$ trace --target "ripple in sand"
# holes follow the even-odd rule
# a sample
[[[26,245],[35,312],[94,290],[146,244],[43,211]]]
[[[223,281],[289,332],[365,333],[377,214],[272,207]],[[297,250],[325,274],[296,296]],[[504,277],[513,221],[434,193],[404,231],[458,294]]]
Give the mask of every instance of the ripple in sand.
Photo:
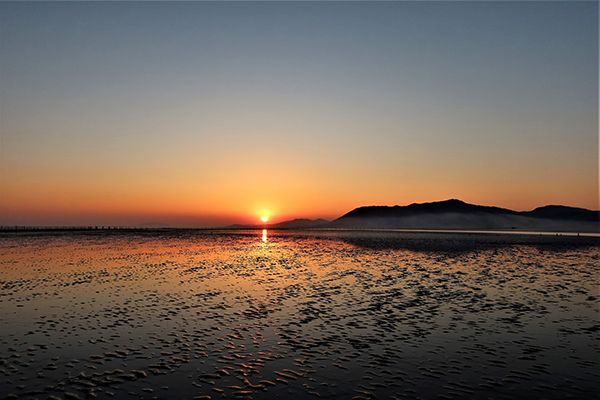
[[[75,237],[63,242],[45,238],[21,240],[7,257],[21,265],[22,278],[18,269],[2,270],[6,295],[0,297],[2,325],[0,367],[5,378],[0,391],[15,396],[38,396],[67,398],[67,393],[80,397],[144,395],[157,396],[164,391],[174,398],[210,398],[207,391],[219,396],[266,398],[288,395],[331,398],[458,397],[510,396],[514,387],[526,397],[590,396],[594,389],[587,379],[574,384],[555,378],[562,375],[598,378],[597,363],[588,356],[597,352],[595,310],[599,300],[592,294],[598,247],[555,252],[522,245],[462,253],[414,252],[403,249],[358,247],[330,238],[275,237],[265,246],[256,246],[251,236],[189,236],[177,237]],[[45,269],[29,275],[28,265]],[[0,259],[0,267],[8,266],[6,253]]]

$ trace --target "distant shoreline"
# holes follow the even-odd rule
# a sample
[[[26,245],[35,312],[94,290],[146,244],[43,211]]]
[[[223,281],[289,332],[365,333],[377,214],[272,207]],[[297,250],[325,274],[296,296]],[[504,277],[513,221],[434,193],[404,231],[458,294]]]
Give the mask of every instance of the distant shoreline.
[[[229,232],[258,231],[265,229],[272,231],[294,231],[301,232],[305,231],[316,232],[387,232],[391,233],[395,232],[402,233],[444,233],[467,234],[484,234],[519,235],[542,236],[596,237],[600,238],[600,232],[551,231],[516,229],[512,230],[504,229],[491,229],[485,230],[463,229],[440,229],[396,228],[293,228],[249,226],[241,227],[213,227],[209,228],[199,227],[126,227],[104,226],[0,226],[0,233],[35,232],[164,232],[187,231],[206,231]]]
[[[576,207],[556,205],[546,205],[530,211],[516,211],[499,207],[470,204],[458,199],[449,199],[427,203],[415,203],[404,206],[364,206],[356,208],[334,220],[298,218],[292,220],[275,223],[251,224],[236,224],[218,227],[182,227],[170,226],[162,222],[153,222],[139,223],[134,226],[92,225],[70,226],[40,226],[6,225],[0,226],[0,232],[31,231],[126,231],[195,230],[214,230],[235,231],[252,229],[289,230],[345,230],[358,231],[363,230],[421,232],[459,232],[486,233],[490,232],[512,234],[582,234],[595,236],[600,234],[600,212]]]

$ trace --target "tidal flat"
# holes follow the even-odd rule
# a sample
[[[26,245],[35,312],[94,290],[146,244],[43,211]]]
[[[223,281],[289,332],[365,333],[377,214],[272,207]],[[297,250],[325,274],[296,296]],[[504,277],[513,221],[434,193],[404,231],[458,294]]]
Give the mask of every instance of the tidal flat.
[[[134,399],[271,399],[275,398],[306,399],[589,399],[600,398],[599,238],[591,237],[422,232],[284,231],[212,231],[167,229],[154,231],[0,232],[0,398],[15,399]]]

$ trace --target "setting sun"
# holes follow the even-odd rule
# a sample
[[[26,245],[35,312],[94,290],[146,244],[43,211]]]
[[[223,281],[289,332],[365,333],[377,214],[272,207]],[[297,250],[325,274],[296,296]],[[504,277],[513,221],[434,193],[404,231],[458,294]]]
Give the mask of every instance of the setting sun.
[[[262,221],[265,222],[267,222],[268,221],[268,217],[262,217]]]

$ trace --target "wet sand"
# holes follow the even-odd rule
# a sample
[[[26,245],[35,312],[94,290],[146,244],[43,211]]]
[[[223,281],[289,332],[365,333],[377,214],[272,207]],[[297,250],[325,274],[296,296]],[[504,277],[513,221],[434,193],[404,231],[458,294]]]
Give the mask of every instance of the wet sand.
[[[600,334],[598,276],[600,249],[598,238],[449,233],[289,232],[220,232],[167,230],[132,232],[1,233],[0,246],[0,398],[76,399],[95,398],[186,399],[227,398],[436,399],[533,399],[600,399]]]

